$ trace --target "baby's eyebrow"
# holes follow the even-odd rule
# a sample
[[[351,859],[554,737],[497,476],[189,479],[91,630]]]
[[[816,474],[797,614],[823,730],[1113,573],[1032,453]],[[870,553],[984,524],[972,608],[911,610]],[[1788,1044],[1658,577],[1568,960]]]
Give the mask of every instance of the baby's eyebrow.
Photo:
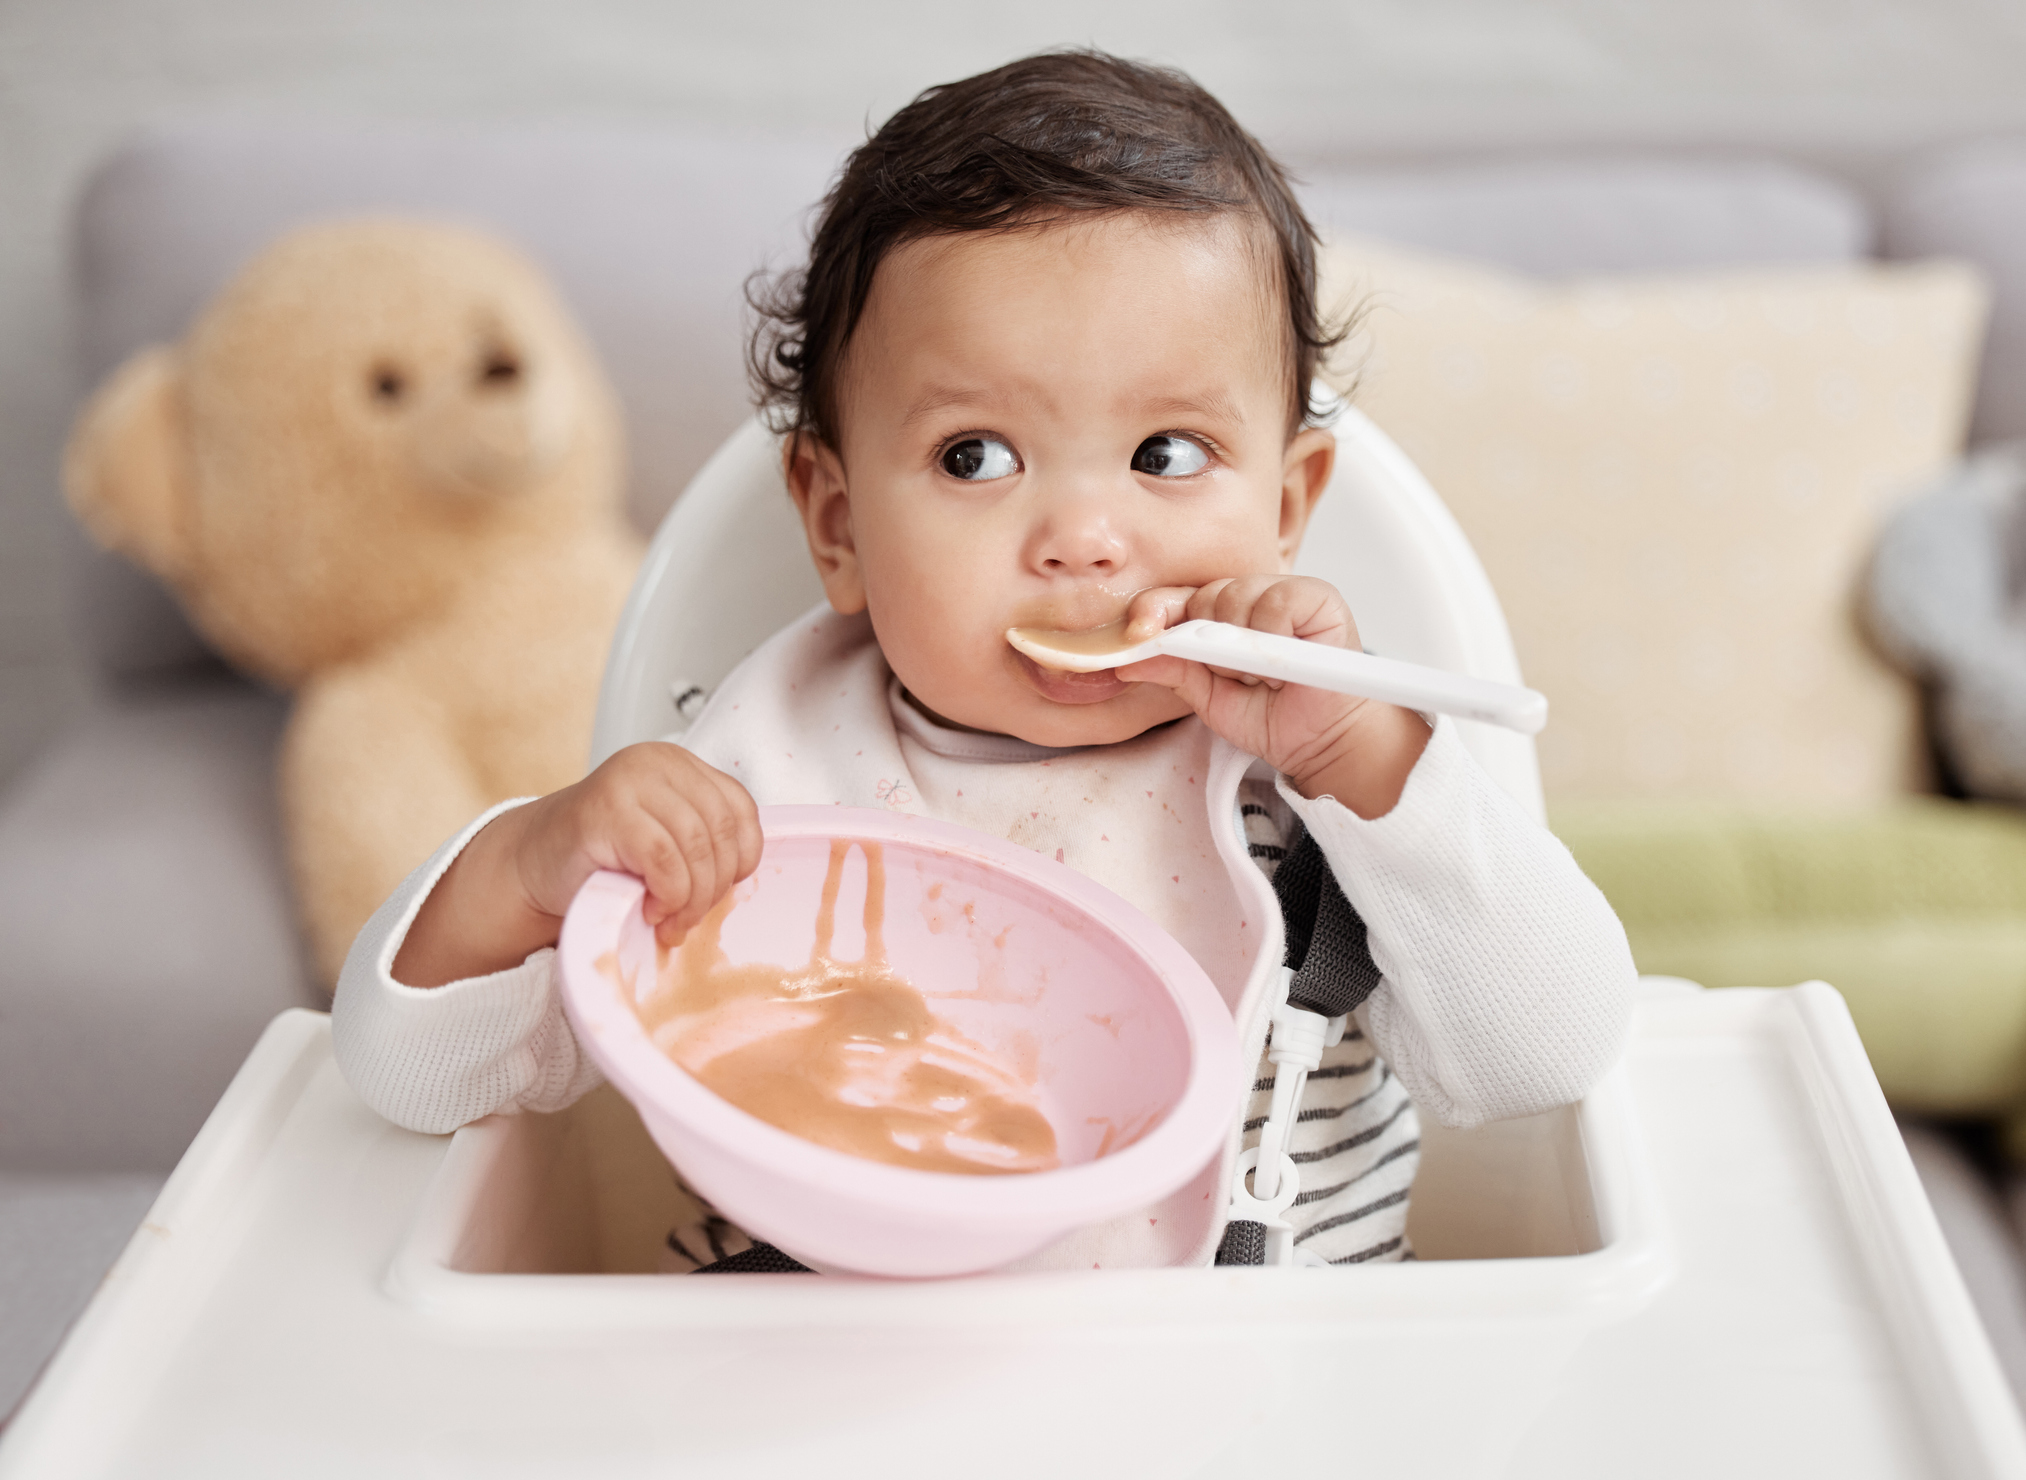
[[[994,399],[983,390],[961,387],[942,386],[929,389],[910,406],[899,424],[904,429],[938,412],[956,407],[984,405]]]
[[[1142,414],[1158,417],[1202,417],[1227,423],[1242,423],[1244,419],[1235,401],[1223,391],[1210,391],[1201,394],[1154,397],[1141,403]]]
[[[1160,420],[1202,418],[1230,425],[1242,425],[1244,418],[1235,399],[1222,389],[1203,392],[1152,396],[1133,403],[1133,411],[1141,417]],[[980,388],[956,386],[937,386],[927,390],[911,404],[901,419],[900,426],[905,429],[937,413],[954,408],[993,405],[1003,402],[1004,398]]]

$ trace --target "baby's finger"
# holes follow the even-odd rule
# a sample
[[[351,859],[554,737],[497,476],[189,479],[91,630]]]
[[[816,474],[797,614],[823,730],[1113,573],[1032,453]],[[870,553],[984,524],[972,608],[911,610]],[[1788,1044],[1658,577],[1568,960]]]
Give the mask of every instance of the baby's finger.
[[[731,886],[731,867],[721,865],[717,840],[710,822],[699,808],[692,806],[676,823],[671,833],[689,871],[690,885],[687,897],[665,922],[668,931],[685,931],[703,918]]]
[[[1279,635],[1289,635],[1289,629],[1274,625],[1268,614],[1270,607],[1264,600],[1276,582],[1275,577],[1251,577],[1225,582],[1216,593],[1211,614],[1212,619],[1253,630],[1269,631]]]
[[[1193,587],[1162,587],[1146,589],[1136,594],[1127,608],[1125,638],[1128,643],[1144,641],[1182,620],[1194,593]]]
[[[745,787],[724,773],[712,771],[730,817],[731,850],[735,859],[730,878],[735,882],[751,875],[757,868],[763,851],[764,841],[756,803]]]
[[[1264,633],[1339,646],[1355,644],[1355,626],[1340,594],[1326,582],[1299,576],[1241,577],[1218,591],[1211,606],[1214,619]]]
[[[1231,620],[1240,621],[1251,630],[1282,636],[1293,636],[1295,630],[1287,599],[1287,582],[1283,580],[1267,580],[1242,593],[1234,593],[1233,606],[1242,606],[1242,615],[1235,615]]]
[[[1252,628],[1338,646],[1356,646],[1356,627],[1342,595],[1329,583],[1310,577],[1288,576],[1275,581],[1258,595],[1251,617]]]
[[[1115,671],[1120,678],[1129,683],[1148,683],[1161,687],[1180,689],[1188,680],[1190,670],[1201,666],[1183,659],[1167,656],[1157,656],[1119,667]]]
[[[1229,595],[1241,583],[1235,578],[1223,578],[1194,589],[1187,606],[1185,619],[1229,621],[1234,610],[1239,610]]]
[[[694,913],[699,919],[758,864],[758,836],[757,813],[743,787],[714,771],[706,771],[703,783],[686,792],[708,837],[711,850],[710,884],[706,894],[692,902]],[[750,847],[753,856],[748,866],[741,855]]]
[[[635,813],[615,840],[620,866],[643,879],[647,893],[642,913],[661,935],[661,928],[687,904],[693,888],[689,864],[678,843],[659,818],[644,810]]]
[[[1195,587],[1166,587],[1178,593],[1188,593],[1179,610],[1172,612],[1166,626],[1174,626],[1179,622],[1225,622],[1218,614],[1218,600],[1222,591],[1235,584],[1231,579],[1224,579]],[[1243,675],[1224,668],[1205,668],[1205,672],[1213,672],[1222,678],[1239,678]],[[1132,639],[1135,634],[1129,629],[1125,636]],[[1175,688],[1175,682],[1169,682],[1169,688]]]

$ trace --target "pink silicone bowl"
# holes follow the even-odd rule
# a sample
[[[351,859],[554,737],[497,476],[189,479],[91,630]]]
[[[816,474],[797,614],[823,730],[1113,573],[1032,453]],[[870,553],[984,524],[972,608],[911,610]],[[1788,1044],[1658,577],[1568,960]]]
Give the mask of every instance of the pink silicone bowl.
[[[863,1160],[804,1140],[743,1112],[697,1083],[649,1040],[626,989],[596,963],[616,952],[620,981],[654,981],[654,938],[641,913],[642,882],[617,872],[595,873],[574,899],[561,932],[560,961],[566,1009],[581,1044],[640,1113],[654,1140],[694,1187],[741,1227],[819,1269],[901,1277],[946,1276],[994,1269],[1036,1251],[1061,1235],[1156,1202],[1189,1181],[1224,1144],[1243,1088],[1235,1028],[1221,997],[1191,956],[1139,911],[1074,870],[1007,842],[949,824],[892,813],[830,807],[762,808],[765,848],[758,873],[740,886],[721,938],[730,959],[794,965],[807,959],[833,838],[883,844],[887,889],[884,931],[889,960],[954,1027],[992,1052],[1037,1062],[1040,1103],[1056,1133],[1062,1165],[1049,1171],[991,1177],[927,1172]],[[863,853],[850,850],[837,903],[835,956],[852,960],[862,948]],[[1106,1134],[1130,1143],[1100,1154]]]

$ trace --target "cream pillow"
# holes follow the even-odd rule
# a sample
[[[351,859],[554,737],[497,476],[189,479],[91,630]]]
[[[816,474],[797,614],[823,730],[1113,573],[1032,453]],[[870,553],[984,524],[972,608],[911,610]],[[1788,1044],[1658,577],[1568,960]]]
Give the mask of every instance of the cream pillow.
[[[1550,696],[1552,717],[1539,746],[1551,800],[1691,794],[1825,803],[1874,799],[1919,785],[1925,772],[1915,693],[1866,647],[1854,619],[1853,593],[1881,507],[1960,452],[1989,295],[1974,269],[1953,263],[1829,265],[1542,283],[1495,269],[1347,238],[1323,253],[1324,303],[1368,310],[1332,375],[1425,472],[1471,538],[1507,613],[1527,681]]]

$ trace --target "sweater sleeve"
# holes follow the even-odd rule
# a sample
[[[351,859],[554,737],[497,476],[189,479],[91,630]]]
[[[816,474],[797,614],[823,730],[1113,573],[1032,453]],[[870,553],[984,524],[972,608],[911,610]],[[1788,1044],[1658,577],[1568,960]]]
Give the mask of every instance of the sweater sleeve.
[[[360,931],[341,971],[333,1006],[333,1038],[337,1064],[349,1084],[372,1109],[407,1129],[443,1134],[492,1113],[559,1110],[599,1084],[602,1075],[579,1047],[565,1017],[555,979],[555,949],[542,948],[515,967],[422,990],[394,980],[390,968],[424,900],[470,839],[497,815],[530,799],[523,798],[494,807],[474,821],[406,879]]]
[[[1465,749],[1452,720],[1442,718],[1392,812],[1367,821],[1329,797],[1305,800],[1282,780],[1279,791],[1317,840],[1345,894],[1366,922],[1369,950],[1384,979],[1361,1010],[1371,1039],[1417,1103],[1446,1125],[1465,1126],[1538,1112],[1579,1098],[1618,1059],[1628,1030],[1637,975],[1621,924],[1565,847],[1492,782]]]

